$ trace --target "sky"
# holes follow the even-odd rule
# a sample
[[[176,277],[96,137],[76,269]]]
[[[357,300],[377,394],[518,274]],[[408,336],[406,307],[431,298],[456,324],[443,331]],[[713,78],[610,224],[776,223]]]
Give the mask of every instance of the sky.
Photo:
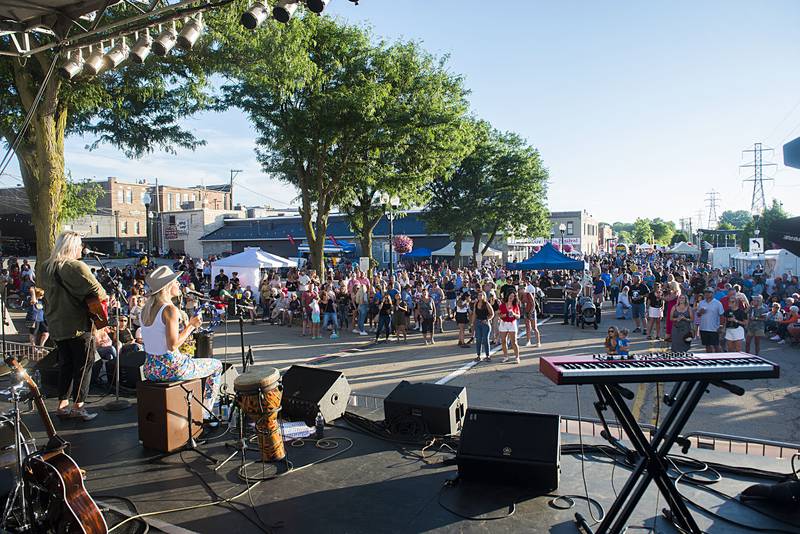
[[[800,2],[789,0],[757,2],[722,0],[661,2],[572,0],[564,2],[537,0],[478,1],[472,0],[361,0],[357,6],[346,0],[332,0],[326,12],[352,23],[369,24],[378,38],[420,41],[432,54],[449,56],[449,70],[464,76],[473,113],[498,129],[518,132],[539,150],[550,175],[548,206],[552,211],[585,209],[600,221],[632,221],[638,217],[657,217],[677,221],[682,217],[708,218],[704,197],[713,189],[719,193],[718,211],[750,208],[752,184],[743,182],[752,172],[739,166],[753,156],[741,153],[758,141],[777,150],[765,153],[765,159],[779,164],[765,169],[767,199],[787,200],[800,194],[800,171],[782,166],[781,144],[800,135],[800,38]],[[73,137],[66,142],[66,165],[74,177],[103,178],[112,175],[131,182],[141,178],[179,185],[226,183],[233,168],[243,171],[236,180],[235,201],[250,205],[293,206],[296,190],[263,174],[254,155],[254,131],[243,112],[231,110],[223,113],[203,114],[185,120],[183,124],[208,142],[206,146],[174,155],[157,153],[132,161],[108,145],[90,152],[84,148],[91,140]],[[14,180],[3,176],[4,185]]]

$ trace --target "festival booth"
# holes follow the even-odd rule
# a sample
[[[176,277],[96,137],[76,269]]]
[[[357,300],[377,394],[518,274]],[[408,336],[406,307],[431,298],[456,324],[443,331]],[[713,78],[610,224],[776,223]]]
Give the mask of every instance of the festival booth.
[[[685,242],[680,242],[667,252],[670,254],[683,255],[698,256],[702,253],[699,248]]]
[[[512,270],[561,270],[584,271],[585,265],[583,261],[570,258],[557,250],[549,243],[545,243],[539,252],[526,260],[516,263],[509,263],[507,267]],[[555,286],[546,289],[542,308],[543,314],[554,316],[563,316],[565,300],[563,287]]]
[[[257,302],[259,298],[258,288],[261,278],[262,269],[276,269],[286,267],[297,267],[297,262],[264,251],[257,247],[247,247],[243,252],[222,259],[212,263],[211,270],[212,281],[222,268],[230,278],[231,272],[237,272],[241,287],[245,288],[249,285],[253,293]]]
[[[432,255],[431,249],[421,247],[419,248],[414,248],[411,252],[403,254],[400,257],[401,260],[419,261],[420,260],[430,259]]]
[[[455,242],[450,242],[448,245],[431,253],[432,256],[447,257],[455,257]],[[472,257],[473,241],[463,241],[460,256],[463,257]],[[484,257],[502,257],[502,252],[490,247],[481,255]]]

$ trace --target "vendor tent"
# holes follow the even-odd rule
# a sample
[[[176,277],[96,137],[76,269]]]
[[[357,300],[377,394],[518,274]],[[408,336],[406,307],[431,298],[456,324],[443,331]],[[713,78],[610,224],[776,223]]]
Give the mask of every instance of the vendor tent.
[[[211,267],[212,273],[212,280],[218,275],[221,269],[230,277],[232,272],[237,272],[241,287],[245,288],[248,286],[253,290],[256,301],[259,297],[258,288],[261,278],[261,269],[275,269],[285,267],[297,267],[296,261],[287,259],[264,251],[257,247],[248,247],[242,252],[213,262]]]
[[[673,254],[679,254],[696,256],[700,255],[700,249],[696,247],[685,242],[680,242],[667,252]]]
[[[431,249],[422,247],[418,248],[414,248],[411,252],[401,255],[401,259],[421,259],[430,258],[432,254]]]
[[[540,251],[528,259],[521,262],[508,264],[508,268],[512,270],[569,270],[582,271],[584,268],[584,262],[580,260],[572,259],[558,251],[549,242],[542,246]]]
[[[432,252],[433,257],[434,256],[455,257],[455,243],[451,241],[448,245],[438,250]],[[472,257],[473,241],[463,241],[460,256],[463,257]],[[502,252],[492,248],[490,246],[482,256],[487,257],[498,257],[502,256]]]
[[[767,237],[769,242],[774,243],[777,248],[783,248],[800,257],[800,217],[791,218],[772,222]]]

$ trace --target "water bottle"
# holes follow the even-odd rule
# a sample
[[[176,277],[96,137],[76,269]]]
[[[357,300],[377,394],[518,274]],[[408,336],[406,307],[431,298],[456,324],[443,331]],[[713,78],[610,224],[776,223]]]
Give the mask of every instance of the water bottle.
[[[37,387],[41,382],[41,374],[39,370],[40,369],[36,369],[33,374],[32,377],[33,381],[37,384]]]
[[[315,422],[315,435],[316,439],[322,439],[324,436],[324,432],[325,422],[324,418],[320,412],[318,412]]]

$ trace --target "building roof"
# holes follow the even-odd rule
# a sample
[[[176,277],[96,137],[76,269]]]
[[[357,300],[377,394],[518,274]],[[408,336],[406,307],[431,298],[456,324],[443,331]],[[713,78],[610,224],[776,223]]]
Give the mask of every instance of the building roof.
[[[288,240],[290,235],[294,240],[303,240],[306,236],[300,216],[277,216],[270,217],[240,220],[226,218],[224,226],[202,237],[200,241],[249,241],[272,240]],[[443,234],[429,234],[424,223],[419,217],[417,212],[412,212],[401,218],[396,218],[394,222],[394,235],[404,234],[410,236],[445,235]],[[327,234],[336,237],[353,237],[354,233],[344,215],[330,215],[328,225]],[[387,236],[389,232],[389,223],[384,216],[374,230],[373,235],[378,236]]]

